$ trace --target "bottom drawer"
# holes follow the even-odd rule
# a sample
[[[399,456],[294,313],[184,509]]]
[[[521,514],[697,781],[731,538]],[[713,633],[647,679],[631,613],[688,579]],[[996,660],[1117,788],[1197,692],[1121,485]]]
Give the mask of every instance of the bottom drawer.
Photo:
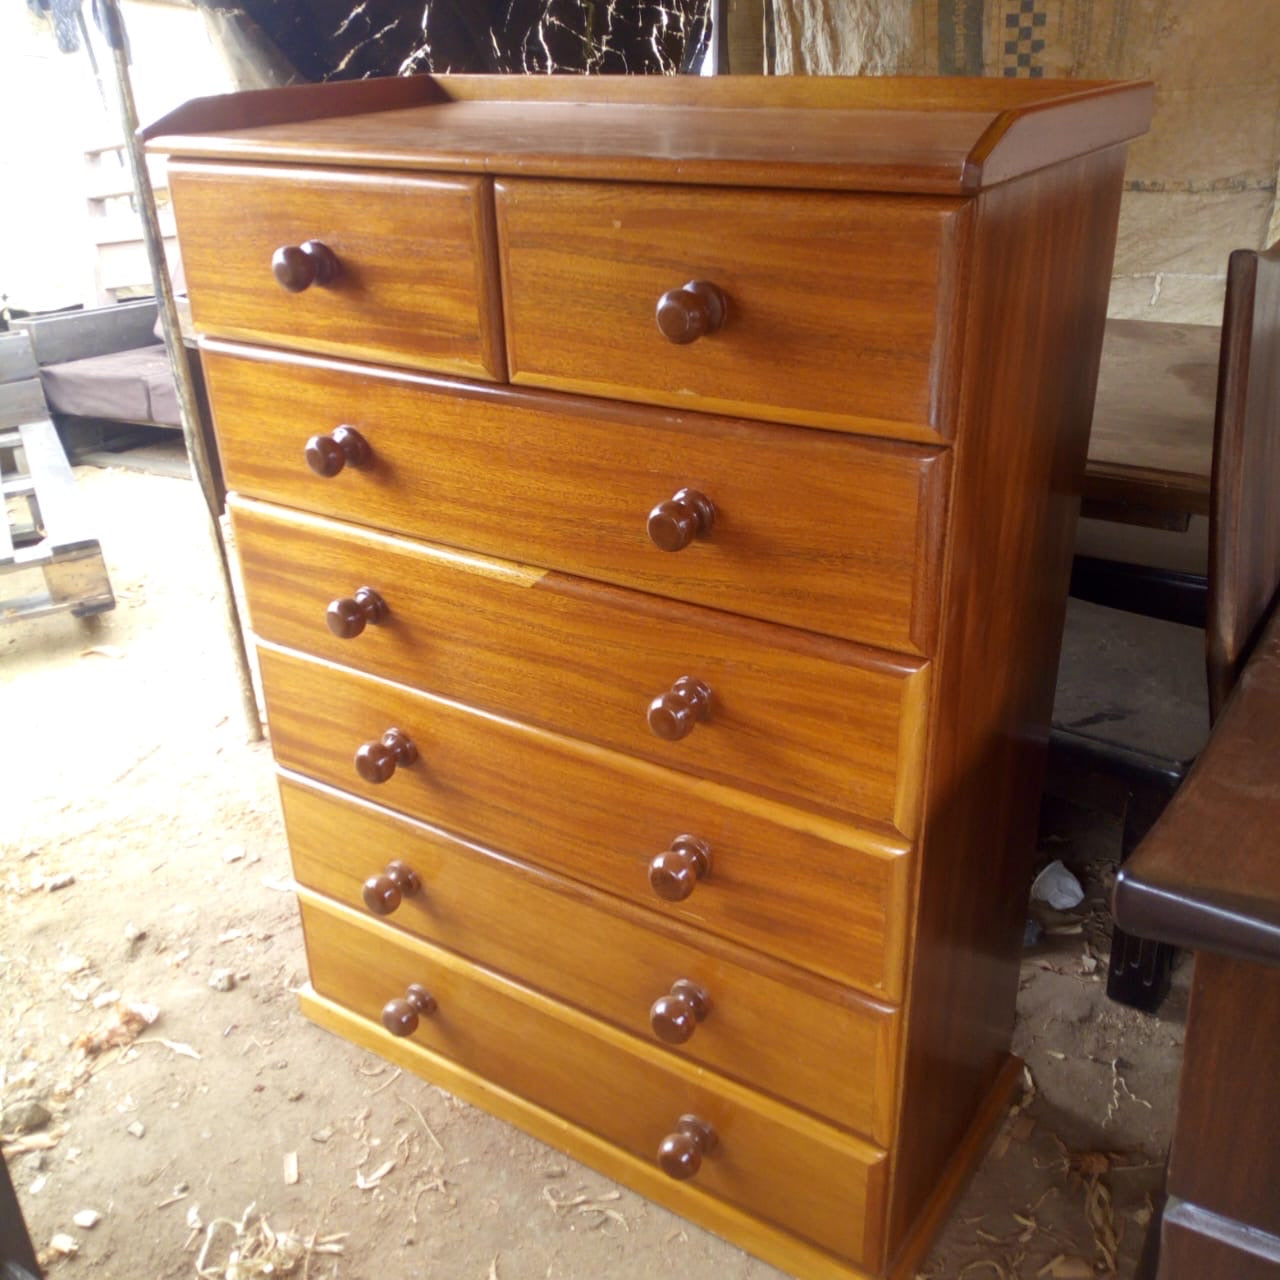
[[[320,993],[376,1024],[387,1001],[403,998],[410,984],[422,984],[435,999],[435,1011],[418,1019],[413,1042],[598,1135],[636,1157],[652,1161],[681,1116],[694,1115],[711,1126],[717,1139],[692,1180],[697,1188],[813,1242],[859,1267],[877,1268],[888,1160],[883,1151],[688,1063],[675,1063],[644,1043],[444,951],[394,935],[390,929],[302,891],[300,898],[312,983]]]

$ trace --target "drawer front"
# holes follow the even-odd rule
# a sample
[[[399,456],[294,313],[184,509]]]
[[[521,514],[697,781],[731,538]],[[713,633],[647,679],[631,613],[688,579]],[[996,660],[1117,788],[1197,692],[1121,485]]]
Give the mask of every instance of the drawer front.
[[[501,179],[495,187],[508,351],[513,381],[677,407],[705,409],[829,428],[923,439],[950,434],[960,242],[967,220],[962,202],[915,198]],[[723,299],[723,319],[715,326],[715,302],[704,312],[684,287],[693,281],[711,284]],[[711,331],[686,342],[669,341],[655,321],[661,298],[667,323],[686,338],[706,314]]]
[[[392,173],[342,172],[262,166],[172,163],[169,172],[195,326],[202,332],[492,379],[505,379],[490,197],[486,180],[473,178],[429,178]],[[297,246],[317,240],[336,257],[336,274],[291,293],[273,276],[273,255],[283,246]]]
[[[484,559],[242,500],[232,500],[234,526],[252,624],[259,637],[686,771],[894,826],[913,835],[928,686],[928,668],[838,642],[506,562]],[[686,704],[677,682],[692,677],[707,691],[705,703]],[[325,621],[333,601],[345,603],[340,636]],[[357,592],[372,590],[380,602],[356,611]],[[652,707],[656,728],[677,738],[660,738],[647,719]]]
[[[889,998],[900,992],[909,863],[903,852],[845,825],[450,703],[422,693],[261,645],[259,654],[276,758],[283,766],[431,823],[441,829],[558,871],[591,886]],[[353,766],[356,749],[394,727],[406,733],[420,754],[379,785],[364,781]],[[688,897],[672,902],[658,896],[650,879],[669,885],[650,865],[661,855],[663,872],[686,863]],[[701,879],[687,845],[672,845],[683,834],[702,842],[710,863]]]
[[[928,655],[934,639],[936,583],[948,464],[947,452],[696,416],[687,419],[568,397],[547,397],[392,375],[378,370],[207,348],[205,364],[229,488],[254,496],[444,543],[893,650]],[[684,490],[699,490],[714,506],[709,528],[678,551],[660,550],[649,535],[650,513]],[[368,458],[326,479],[310,472],[303,447],[312,435],[330,435],[340,425],[355,427],[369,448]],[[661,538],[678,524],[669,505],[652,521]]]
[[[412,943],[338,908],[326,907],[304,893],[301,905],[312,983],[318,992],[377,1024],[385,1003],[402,997],[410,983],[425,986],[437,1002],[435,1013],[419,1018],[412,1042],[484,1076],[487,1080],[592,1131],[637,1156],[651,1161],[680,1116],[692,1113],[711,1125],[718,1136],[717,1148],[706,1155],[694,1180],[698,1188],[749,1210],[854,1262],[878,1252],[887,1160],[881,1150],[658,1051],[521,986],[422,943]]]
[[[889,1145],[894,1113],[893,1069],[899,1018],[891,1007],[854,996],[848,989],[781,966],[687,928],[660,924],[642,910],[425,826],[286,777],[280,782],[295,874],[300,883],[371,916],[386,914],[391,923],[599,1017],[658,1045]],[[388,860],[395,858],[417,877],[406,890],[386,875]],[[362,895],[362,885],[378,876],[372,913]]]

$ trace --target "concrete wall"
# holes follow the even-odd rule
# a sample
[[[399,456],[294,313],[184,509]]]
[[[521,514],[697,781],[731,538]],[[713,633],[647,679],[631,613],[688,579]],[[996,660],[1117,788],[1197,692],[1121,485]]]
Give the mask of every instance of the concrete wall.
[[[1080,78],[1146,78],[1157,83],[1156,110],[1152,131],[1131,148],[1111,304],[1111,314],[1172,321],[1219,323],[1227,255],[1236,247],[1262,248],[1280,238],[1277,174],[1280,169],[1280,0],[875,0],[770,0],[773,32],[771,70],[779,73],[1040,75]]]

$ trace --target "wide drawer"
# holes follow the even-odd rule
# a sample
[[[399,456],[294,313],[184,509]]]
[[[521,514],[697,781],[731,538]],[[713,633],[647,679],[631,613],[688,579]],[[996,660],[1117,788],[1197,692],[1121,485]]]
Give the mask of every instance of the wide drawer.
[[[495,187],[506,334],[512,380],[517,382],[852,431],[925,439],[951,432],[962,229],[967,225],[963,202],[843,194],[500,179]],[[692,340],[675,343],[655,323],[660,300],[681,339],[698,332],[698,316],[709,314],[710,331]],[[715,304],[701,312],[689,283],[709,284],[723,300],[723,320],[715,330]]]
[[[302,884],[370,915],[385,915],[390,922],[684,1056],[888,1145],[892,1137],[898,1017],[892,1007],[857,996],[844,987],[789,968],[685,926],[671,924],[588,888],[388,812],[284,776],[281,791],[295,875]],[[372,913],[361,892],[371,878],[377,880]],[[392,859],[402,864],[390,878],[386,869]],[[406,887],[404,867],[417,878]]]
[[[447,831],[530,861],[696,926],[893,999],[900,992],[909,873],[904,849],[849,826],[452,703],[397,685],[262,645],[258,648],[275,755],[281,765],[429,822]],[[354,768],[354,752],[394,727],[406,733],[420,755],[379,785],[365,781]],[[673,880],[691,891],[680,901],[659,897],[653,886],[673,884],[671,869],[688,860],[688,874]],[[694,864],[682,835],[701,842],[710,856],[705,875],[697,879]],[[650,865],[662,854],[661,874]]]
[[[268,341],[282,346],[347,355],[493,379],[505,378],[490,196],[484,178],[432,178],[397,173],[174,162],[168,166],[194,323],[201,332]],[[336,274],[291,292],[276,281],[272,258],[278,249],[319,241],[336,259]]]
[[[507,391],[214,345],[205,348],[205,365],[228,485],[245,494],[511,559],[881,647],[927,655],[932,644],[949,453],[813,431],[765,426],[695,415],[682,417],[571,397]],[[340,424],[357,429],[369,456],[326,479],[308,470],[303,448],[312,436],[332,437]],[[680,527],[670,503],[688,489],[702,493],[714,507],[709,528],[678,551],[660,550],[649,534],[651,523],[660,539]]]
[[[838,642],[550,572],[452,551],[235,498],[231,507],[252,624],[259,637],[687,771],[825,808],[840,810],[914,834],[927,702],[928,666]],[[707,693],[690,708],[678,682],[693,679]],[[334,601],[342,607],[335,635],[325,616]]]
[[[386,1003],[402,998],[411,983],[426,987],[436,1002],[435,1012],[419,1018],[412,1042],[598,1134],[635,1155],[652,1161],[681,1116],[694,1115],[713,1127],[718,1141],[692,1180],[699,1189],[740,1206],[854,1262],[874,1259],[879,1249],[887,1162],[883,1151],[684,1062],[500,976],[303,894],[300,904],[314,989],[376,1024]]]

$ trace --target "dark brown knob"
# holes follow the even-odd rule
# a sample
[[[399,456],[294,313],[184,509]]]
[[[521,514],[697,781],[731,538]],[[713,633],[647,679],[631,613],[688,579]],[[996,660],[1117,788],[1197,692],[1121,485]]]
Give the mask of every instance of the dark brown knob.
[[[377,592],[368,587],[361,587],[350,597],[333,600],[328,606],[325,619],[331,632],[339,638],[350,639],[359,636],[365,629],[366,625],[378,625],[384,621],[388,612],[385,602]]]
[[[362,898],[367,908],[376,915],[386,916],[395,912],[401,904],[403,897],[415,894],[421,887],[420,877],[402,860],[392,860],[383,872],[366,880],[362,888]]]
[[[716,333],[723,325],[727,312],[727,299],[723,291],[712,282],[693,280],[678,289],[667,291],[658,300],[655,317],[658,328],[672,344],[688,344],[703,336]]]
[[[317,475],[326,478],[335,477],[348,465],[359,470],[368,467],[372,459],[372,451],[366,440],[356,429],[345,425],[337,427],[330,435],[315,435],[307,440],[304,450],[304,455],[308,466]]]
[[[377,741],[363,743],[355,753],[355,767],[359,776],[367,782],[375,784],[384,783],[392,777],[397,767],[411,765],[419,758],[417,748],[405,733],[397,728],[390,728]]]
[[[649,883],[656,895],[668,901],[677,902],[688,898],[698,883],[710,870],[711,860],[710,846],[704,841],[692,835],[682,834],[673,839],[669,848],[654,857],[649,864]]]
[[[706,990],[689,980],[682,979],[674,982],[669,993],[655,1001],[650,1010],[650,1023],[655,1036],[666,1043],[676,1045],[686,1043],[710,1011],[710,1000]]]
[[[695,1115],[683,1115],[678,1119],[675,1132],[666,1136],[660,1145],[658,1153],[658,1163],[666,1174],[676,1180],[686,1180],[697,1174],[701,1166],[703,1157],[714,1152],[718,1143],[717,1136],[712,1126]]]
[[[675,493],[672,498],[657,505],[650,511],[647,522],[648,537],[658,549],[669,552],[679,551],[687,547],[694,539],[707,536],[712,528],[715,516],[715,508],[709,499],[696,490],[685,488]]]
[[[648,726],[656,736],[668,741],[678,741],[692,732],[697,723],[709,719],[711,691],[707,685],[694,677],[686,676],[678,678],[671,688],[651,701],[647,713]]]
[[[430,1016],[437,1010],[437,1001],[426,988],[418,984],[412,984],[407,988],[404,999],[393,999],[384,1006],[381,1017],[384,1026],[392,1035],[403,1037],[413,1035],[419,1024],[419,1018]]]
[[[290,292],[301,292],[314,285],[328,285],[339,275],[340,267],[338,259],[327,246],[317,240],[308,240],[299,245],[282,246],[273,253],[271,265],[274,277],[280,286]]]

